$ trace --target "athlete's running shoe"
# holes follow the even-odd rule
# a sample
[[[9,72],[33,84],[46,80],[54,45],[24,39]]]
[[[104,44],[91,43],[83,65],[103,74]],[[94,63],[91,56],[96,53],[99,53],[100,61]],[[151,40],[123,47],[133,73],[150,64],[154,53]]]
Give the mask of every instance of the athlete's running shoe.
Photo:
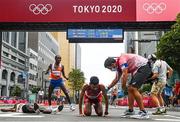
[[[143,111],[139,111],[138,114],[139,115],[134,115],[130,116],[131,118],[142,119],[149,119],[149,117],[148,113]]]
[[[128,108],[124,113],[124,115],[134,115],[135,114],[134,110],[132,111],[131,112]]]
[[[167,111],[165,107],[161,108],[161,113],[165,114]]]
[[[73,111],[75,110],[75,107],[72,105],[70,105],[70,110]]]
[[[162,110],[161,112],[160,108],[157,108],[156,112],[152,113],[154,115],[158,115],[162,114]]]

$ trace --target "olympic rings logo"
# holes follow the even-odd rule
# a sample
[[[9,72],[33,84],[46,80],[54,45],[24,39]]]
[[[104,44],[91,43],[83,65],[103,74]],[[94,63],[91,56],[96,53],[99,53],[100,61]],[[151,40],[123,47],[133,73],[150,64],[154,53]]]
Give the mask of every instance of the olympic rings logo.
[[[154,14],[152,13],[161,14],[166,8],[166,4],[162,2],[158,4],[157,3],[153,3],[149,4],[150,3],[144,3],[143,6],[143,10],[144,10],[149,14]]]
[[[41,4],[35,5],[36,4],[32,4],[29,6],[29,10],[35,14],[36,15],[40,14],[45,15],[49,13],[52,9],[52,5],[51,4],[47,4],[45,5]]]

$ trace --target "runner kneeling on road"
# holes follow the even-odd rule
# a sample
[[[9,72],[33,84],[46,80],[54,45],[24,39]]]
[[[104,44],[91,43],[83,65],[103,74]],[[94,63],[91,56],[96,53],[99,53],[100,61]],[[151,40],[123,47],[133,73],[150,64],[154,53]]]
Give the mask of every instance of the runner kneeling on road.
[[[40,113],[41,112],[45,114],[51,114],[53,112],[58,112],[62,111],[63,107],[63,105],[58,106],[58,109],[55,109],[51,111],[48,110],[47,112],[46,108],[42,107],[40,107],[37,103],[31,104],[27,104],[17,103],[19,104],[15,104],[12,108],[2,108],[1,111],[4,112],[14,112],[29,113]]]
[[[83,86],[82,91],[80,95],[79,106],[79,114],[82,116],[86,115],[87,116],[91,116],[92,110],[92,104],[94,107],[95,111],[98,116],[102,116],[103,115],[102,100],[102,95],[104,96],[105,100],[105,110],[104,115],[108,115],[108,99],[104,85],[99,84],[99,80],[98,77],[94,76],[93,75],[90,79],[90,83]],[[84,110],[84,114],[82,111],[82,102],[84,96],[84,106],[85,104]]]

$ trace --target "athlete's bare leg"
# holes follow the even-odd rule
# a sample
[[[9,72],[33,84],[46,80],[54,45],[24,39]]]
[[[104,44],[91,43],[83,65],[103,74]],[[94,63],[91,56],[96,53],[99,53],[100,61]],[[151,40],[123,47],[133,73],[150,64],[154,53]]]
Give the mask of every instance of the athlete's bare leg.
[[[54,90],[54,87],[51,85],[50,84],[48,91],[48,103],[50,107],[51,105],[51,99],[53,98],[51,98],[53,90]]]
[[[60,86],[60,87],[66,96],[67,99],[69,104],[71,104],[71,102],[69,96],[69,95],[65,86],[64,85]]]
[[[94,106],[95,111],[98,116],[102,116],[103,114],[103,112],[102,103],[99,103],[95,105]]]
[[[132,94],[134,97],[138,105],[140,110],[144,110],[144,107],[142,95],[140,93],[137,88],[131,86],[129,87],[128,88],[128,94],[131,93],[132,93]],[[129,107],[131,107],[130,104]]]
[[[92,104],[90,103],[85,103],[84,110],[84,114],[87,116],[91,116],[92,110],[92,106],[91,108]]]

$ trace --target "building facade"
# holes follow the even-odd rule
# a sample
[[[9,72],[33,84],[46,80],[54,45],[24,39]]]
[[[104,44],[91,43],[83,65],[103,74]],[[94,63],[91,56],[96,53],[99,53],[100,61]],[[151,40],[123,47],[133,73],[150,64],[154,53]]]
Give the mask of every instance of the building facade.
[[[27,53],[28,41],[28,36],[27,32],[2,32],[2,43],[1,60],[0,79],[0,96],[10,96],[13,88],[16,84],[17,85],[21,88],[22,92],[22,97],[25,90],[25,81],[23,77],[23,74],[25,74],[28,72],[29,62],[29,57]]]
[[[54,62],[54,59],[55,55],[59,53],[59,46],[57,42],[50,33],[46,32],[2,32],[2,45],[1,58],[0,81],[0,96],[11,96],[11,94],[13,89],[16,85],[20,87],[22,92],[21,96],[26,97],[27,92],[28,94],[28,89],[34,86],[37,86],[45,88],[45,84],[48,79],[48,76],[44,76],[44,72],[49,64]],[[43,81],[46,82],[43,84],[42,80]],[[47,83],[48,86],[48,81]]]
[[[133,32],[125,32],[124,37],[125,35],[126,51],[128,53],[135,53],[140,55],[144,57],[147,57],[148,55],[156,52],[158,42],[160,38],[164,33],[165,32],[159,31],[135,31]]]
[[[45,75],[45,71],[46,71],[49,65],[50,64],[54,63],[55,57],[59,52],[59,45],[56,40],[51,34],[50,32],[29,32],[29,45],[28,45],[30,49],[37,53],[37,71],[36,76],[37,86],[40,87],[45,90],[46,88],[46,91],[49,84],[49,82],[48,75]]]
[[[28,78],[28,84],[27,85],[28,89],[32,89],[33,87],[37,86],[37,80],[38,82],[37,78],[37,74],[38,60],[38,53],[33,50],[30,48],[28,48],[29,61],[29,65]]]

